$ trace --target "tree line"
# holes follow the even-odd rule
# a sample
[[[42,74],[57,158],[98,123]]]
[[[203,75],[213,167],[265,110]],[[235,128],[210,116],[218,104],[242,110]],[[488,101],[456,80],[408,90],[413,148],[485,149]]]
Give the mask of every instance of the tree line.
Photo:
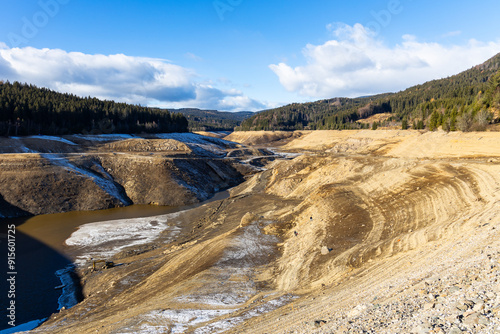
[[[244,121],[236,130],[283,130],[322,129],[333,130],[370,128],[375,129],[381,126],[386,126],[398,124],[402,129],[427,129],[434,130],[440,127],[447,131],[461,130],[465,131],[485,129],[488,124],[495,121],[494,112],[500,110],[500,53],[486,62],[454,76],[445,79],[435,80],[409,88],[398,93],[391,93],[359,98],[336,98],[307,103],[293,104],[270,110],[264,111]],[[390,113],[391,117],[387,118],[383,124],[374,123],[370,124],[357,121],[380,113]]]
[[[167,110],[128,104],[88,97],[82,98],[72,94],[60,93],[44,88],[39,88],[31,84],[0,82],[0,135],[8,136],[19,135],[62,135],[69,134],[140,133],[188,132],[188,121],[181,113],[171,113]]]

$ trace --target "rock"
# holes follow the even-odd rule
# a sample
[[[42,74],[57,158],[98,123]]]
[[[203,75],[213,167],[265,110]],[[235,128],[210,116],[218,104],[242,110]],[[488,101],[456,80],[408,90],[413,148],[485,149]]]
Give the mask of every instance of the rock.
[[[321,253],[322,255],[326,255],[329,254],[329,250],[328,247],[324,246],[321,248]]]
[[[457,323],[461,322],[459,320],[459,316],[455,315],[452,315],[447,317],[444,319],[450,323]]]
[[[484,308],[484,302],[479,302],[475,304],[473,308],[473,311],[479,312],[483,310]]]
[[[478,318],[478,323],[479,325],[483,325],[485,326],[489,324],[490,322],[490,321],[486,316],[482,315],[481,314]]]
[[[315,319],[314,324],[316,327],[320,327],[326,324],[328,322],[324,320],[316,320]]]
[[[472,309],[475,303],[469,300],[462,300],[458,302],[455,305],[456,308],[461,311],[467,311],[468,309]]]
[[[486,293],[486,296],[490,299],[492,300],[496,298],[497,297],[495,293],[490,291]]]
[[[412,333],[421,334],[426,334],[430,332],[431,331],[431,327],[427,325],[421,324],[423,325],[419,325],[413,329]]]
[[[479,313],[474,312],[466,317],[465,318],[463,321],[464,324],[470,328],[471,328],[478,324],[479,322]]]
[[[458,334],[462,333],[462,330],[460,329],[456,326],[452,326],[449,331],[448,334]]]
[[[359,316],[362,312],[366,311],[369,307],[368,305],[364,304],[360,304],[350,311],[347,315],[352,318],[355,317]]]
[[[429,302],[427,303],[425,303],[423,307],[424,310],[429,310],[434,308],[435,307],[435,303]]]

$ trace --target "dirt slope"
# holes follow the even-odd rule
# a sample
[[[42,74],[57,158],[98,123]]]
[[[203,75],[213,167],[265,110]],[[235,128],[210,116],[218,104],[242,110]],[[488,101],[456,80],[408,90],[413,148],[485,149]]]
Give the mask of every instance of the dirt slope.
[[[292,139],[300,137],[304,134],[309,132],[297,131],[293,132],[283,131],[253,131],[249,132],[243,131],[239,131],[237,132],[233,132],[229,135],[224,138],[230,141],[241,143],[247,145],[257,145],[261,144],[277,146],[287,142]]]
[[[0,154],[0,217],[13,217],[32,214],[33,215],[81,210],[96,210],[133,204],[150,204],[176,206],[195,203],[205,200],[217,192],[241,182],[245,174],[256,172],[233,159],[224,159],[228,147],[234,149],[238,146],[234,143],[193,134],[167,134],[170,138],[132,138],[128,135],[76,136],[59,137],[37,136],[22,138],[1,138],[0,146],[5,154]]]
[[[131,249],[116,255],[114,260],[124,266],[92,273],[82,267],[86,299],[72,309],[62,311],[33,333],[215,333],[219,332],[242,333],[426,333],[493,332],[500,324],[500,238],[500,135],[496,133],[424,133],[408,131],[318,131],[303,135],[280,148],[303,154],[291,160],[277,158],[262,171],[231,190],[231,197],[167,219],[168,224],[176,227],[177,234],[164,233],[154,244],[142,249]],[[252,142],[252,134],[246,133],[245,141]]]

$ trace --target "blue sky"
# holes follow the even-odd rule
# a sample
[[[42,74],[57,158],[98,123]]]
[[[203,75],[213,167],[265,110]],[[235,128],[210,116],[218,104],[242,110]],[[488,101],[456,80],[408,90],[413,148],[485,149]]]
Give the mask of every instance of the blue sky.
[[[193,1],[66,0],[4,1],[0,13],[0,79],[27,82],[65,92],[167,108],[193,107],[224,110],[259,110],[294,102],[301,102],[341,96],[351,97],[400,90],[425,81],[448,76],[469,68],[500,52],[500,3],[496,0],[486,0],[477,5],[471,2],[442,0],[437,2],[424,0],[324,1],[205,0]]]

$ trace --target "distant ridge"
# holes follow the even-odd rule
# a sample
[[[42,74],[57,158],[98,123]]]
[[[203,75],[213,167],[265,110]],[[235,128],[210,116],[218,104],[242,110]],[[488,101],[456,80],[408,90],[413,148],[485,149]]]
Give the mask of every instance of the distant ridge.
[[[350,129],[377,128],[378,126],[435,130],[440,126],[446,130],[461,130],[466,131],[483,129],[489,124],[498,121],[500,106],[500,53],[485,62],[459,74],[446,78],[427,82],[423,84],[411,87],[401,92],[354,98],[335,98],[306,103],[295,103],[278,108],[262,111],[247,119],[235,130],[257,130]],[[372,115],[384,113],[383,122],[374,121],[370,122]]]
[[[254,115],[256,113],[248,111],[232,112],[212,110],[203,110],[195,108],[184,108],[180,109],[169,109],[169,111],[183,114],[187,119],[189,123],[189,131],[216,131],[231,130],[240,125],[242,121]]]

